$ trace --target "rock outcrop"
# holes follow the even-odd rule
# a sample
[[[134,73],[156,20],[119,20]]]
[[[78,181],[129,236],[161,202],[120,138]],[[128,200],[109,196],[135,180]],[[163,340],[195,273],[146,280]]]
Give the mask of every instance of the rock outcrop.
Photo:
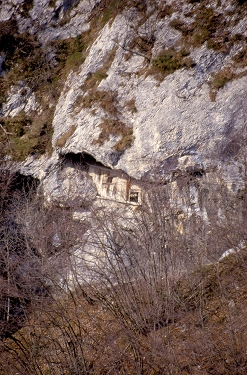
[[[234,190],[243,186],[245,177],[246,117],[247,77],[246,60],[246,3],[236,1],[230,5],[225,0],[216,4],[178,1],[125,1],[119,5],[96,0],[66,1],[37,1],[9,0],[1,5],[0,20],[7,22],[15,17],[20,34],[26,32],[36,36],[44,48],[49,45],[46,54],[51,68],[59,63],[59,59],[49,43],[53,41],[83,36],[85,43],[83,62],[68,74],[56,103],[52,122],[54,131],[52,136],[53,156],[41,157],[31,156],[21,165],[22,173],[30,173],[43,179],[46,187],[53,186],[54,172],[58,164],[59,155],[87,153],[108,167],[122,170],[135,179],[157,178],[168,181],[177,174],[200,168],[208,172],[218,170],[227,186]],[[37,92],[32,91],[27,82],[16,82],[16,86],[10,87],[2,109],[2,117],[15,117],[22,109],[28,114],[47,111],[38,103]],[[47,165],[52,166],[52,175],[47,172]]]

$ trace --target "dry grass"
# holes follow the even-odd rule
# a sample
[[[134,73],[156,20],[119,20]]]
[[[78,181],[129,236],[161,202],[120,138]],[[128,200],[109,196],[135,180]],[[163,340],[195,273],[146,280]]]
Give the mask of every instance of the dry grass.
[[[107,53],[104,59],[104,62],[101,68],[100,68],[96,71],[94,73],[90,73],[86,79],[82,88],[84,92],[85,91],[92,90],[96,90],[99,84],[102,80],[107,78],[107,72],[109,69],[115,57],[116,52],[118,47],[117,46]]]
[[[84,83],[83,88],[82,86],[83,91],[87,91],[89,90],[96,89],[101,81],[104,79],[106,79],[108,75],[107,74],[107,70],[106,70],[102,68],[93,73],[89,73]]]
[[[216,74],[211,82],[211,88],[217,90],[223,87],[228,82],[229,82],[235,78],[235,76],[231,69],[230,68],[226,68],[220,71]]]
[[[133,139],[132,130],[119,120],[119,111],[117,107],[117,99],[118,91],[113,91],[99,90],[98,86],[101,81],[107,77],[107,72],[111,65],[116,53],[117,47],[116,47],[106,55],[104,65],[94,73],[89,74],[83,85],[82,90],[87,92],[85,95],[79,95],[74,105],[76,111],[78,111],[82,108],[88,108],[94,110],[97,106],[103,109],[111,118],[105,118],[100,125],[101,131],[99,137],[93,144],[103,145],[104,142],[110,138],[110,135],[120,136],[122,138],[115,144],[114,148],[117,152],[121,152],[125,149],[131,146]],[[134,102],[130,102],[131,108],[134,112]]]
[[[56,1],[57,0],[50,0],[48,5],[51,7],[55,7]]]
[[[176,18],[172,20],[169,24],[169,26],[177,30],[183,32],[181,33],[186,33],[188,27],[185,24],[181,19]]]
[[[151,57],[152,53],[153,52],[151,52],[155,42],[155,38],[153,34],[149,36],[137,36],[132,39],[128,46],[128,50],[133,51],[133,53],[135,53],[135,49],[149,61]]]
[[[243,50],[241,51],[232,58],[232,60],[234,63],[234,67],[229,68],[225,68],[215,74],[213,78],[209,84],[210,86],[210,98],[213,102],[214,101],[216,100],[217,92],[222,88],[229,82],[234,80],[235,79],[243,77],[247,75],[247,70],[239,73],[235,73],[234,70],[237,68],[245,68],[247,65],[247,48],[243,48]],[[238,40],[243,39],[236,36],[236,40]]]
[[[118,110],[115,103],[116,103],[116,98],[117,94],[116,92],[101,90],[89,90],[86,95],[83,96],[80,100],[80,104],[85,108],[90,108],[99,106],[100,107],[109,114],[115,117],[118,115]]]
[[[158,5],[158,9],[159,13],[158,14],[158,18],[165,18],[167,16],[171,16],[176,10],[176,4],[174,3],[170,5],[166,4],[159,3]]]
[[[135,98],[131,99],[125,102],[124,107],[128,109],[127,110],[131,112],[132,114],[137,112],[136,103],[135,99],[133,99]]]
[[[20,115],[10,121],[10,119],[5,119],[7,128],[11,128],[15,127],[8,136],[1,134],[1,148],[0,153],[4,155],[9,154],[15,159],[19,160],[23,160],[30,154],[40,154],[51,150],[52,122],[52,118],[56,102],[66,77],[71,70],[78,68],[83,61],[84,57],[83,53],[84,47],[83,37],[80,34],[78,37],[69,39],[65,41],[54,41],[44,48],[35,37],[28,34],[18,34],[15,21],[9,21],[1,25],[0,38],[3,51],[7,54],[5,63],[8,70],[4,77],[0,77],[0,99],[1,103],[6,101],[9,88],[21,80],[35,92],[37,100],[43,111],[41,115],[34,113],[30,117],[25,119],[27,125],[23,125],[23,119],[20,119]],[[56,56],[56,63],[52,68],[47,63],[46,48],[52,49]]]
[[[238,65],[241,69],[242,68],[247,66],[247,47],[244,48],[232,58],[233,62]]]
[[[152,60],[152,67],[147,72],[147,74],[155,74],[158,79],[162,77],[162,79],[168,75],[173,73],[177,70],[183,68],[192,68],[195,64],[189,56],[189,51],[184,49],[177,51],[173,48],[170,48],[161,53],[158,57]]]
[[[130,147],[134,138],[133,135],[133,129],[129,127],[128,127],[122,122],[118,120],[114,120],[106,118],[99,126],[101,129],[98,139],[93,142],[93,144],[96,144],[103,145],[104,142],[110,139],[110,135],[118,136],[122,138],[114,145],[114,147],[115,151],[120,152],[124,151],[125,149]]]
[[[118,48],[114,48],[106,57],[105,62],[101,68],[87,77],[83,86],[83,90],[87,91],[84,96],[79,95],[75,103],[75,107],[78,112],[82,108],[88,108],[94,110],[97,106],[103,109],[110,117],[104,119],[100,125],[101,131],[98,139],[92,143],[95,144],[103,145],[104,142],[110,139],[110,135],[118,136],[121,137],[114,147],[115,151],[120,152],[131,146],[133,139],[133,130],[125,125],[124,123],[119,120],[119,111],[117,107],[117,101],[118,91],[111,91],[99,90],[98,86],[102,79],[107,78],[107,72],[110,67],[115,56],[116,50]],[[128,101],[129,109],[134,112],[136,110],[134,101]]]
[[[98,31],[109,21],[113,22],[115,18],[122,10],[126,8],[128,1],[126,0],[101,0],[101,2],[96,5],[91,15],[91,30]]]
[[[16,116],[12,118],[9,117],[1,120],[0,137],[1,146],[0,155],[3,156],[7,154],[11,155],[16,161],[24,160],[28,155],[33,154],[39,155],[51,151],[51,140],[53,132],[52,125],[52,121],[54,108],[52,109],[48,109],[41,115],[34,115],[31,117],[26,115],[24,111],[22,111]]]
[[[55,104],[62,86],[69,72],[77,69],[83,62],[87,54],[87,48],[91,45],[106,22],[111,21],[126,8],[135,7],[141,24],[147,20],[146,3],[141,0],[134,1],[120,0],[103,0],[93,8],[89,32],[63,41],[59,40],[51,42],[47,47],[55,53],[56,59],[56,64],[47,64],[47,52],[34,35],[25,34],[19,35],[16,21],[12,20],[1,23],[0,38],[2,51],[6,54],[5,64],[8,72],[4,77],[0,77],[0,103],[5,101],[9,87],[16,84],[20,79],[42,97],[48,92]],[[238,34],[231,36],[226,29],[239,22],[246,16],[247,11],[246,2],[234,0],[232,9],[224,14],[219,14],[217,9],[213,9],[209,0],[187,0],[193,4],[187,16],[193,18],[193,22],[185,22],[178,18],[171,21],[170,25],[181,32],[182,36],[176,48],[185,49],[189,50],[192,46],[197,47],[206,42],[208,47],[213,49],[217,52],[228,53],[231,46],[236,43],[246,43],[245,35]],[[107,77],[107,72],[114,58],[116,48],[109,53],[102,68],[88,76],[83,88],[89,92],[89,96],[77,99],[76,106],[84,105],[89,108],[98,104],[115,118],[118,116],[116,106],[116,93],[106,94],[99,94],[97,88],[100,82]],[[182,67],[193,67],[193,61],[187,56],[181,56],[180,51],[165,51],[163,55],[153,60],[153,65],[146,74],[154,74],[158,79],[162,79],[167,75]],[[133,48],[144,55],[149,61],[151,57],[152,48],[154,41],[153,37],[136,36],[132,42]],[[217,92],[229,80],[239,77],[239,74],[231,78],[215,75],[210,93],[211,99],[215,100]],[[178,9],[178,5],[174,3],[170,5],[158,3],[157,8],[159,12],[158,17],[169,17]],[[244,46],[242,51],[233,58],[236,67],[242,68],[246,66],[246,49]],[[15,139],[10,142],[11,136],[7,138],[1,135],[3,148],[10,150],[9,145],[19,148],[23,141]],[[33,0],[27,0],[22,6],[25,15],[33,7]],[[21,155],[25,155],[28,150],[27,141],[24,136],[26,151]],[[51,0],[49,5],[54,6],[55,2]],[[39,122],[37,117],[32,123]],[[131,51],[125,57],[130,58]],[[50,119],[49,124],[43,126],[50,128]],[[34,150],[34,140],[33,145],[29,150]],[[50,130],[45,132],[51,134]],[[18,155],[17,151],[14,155]]]
[[[132,129],[126,126],[123,122],[119,121],[119,111],[117,107],[117,92],[98,90],[95,89],[95,83],[93,88],[88,90],[87,94],[83,97],[79,97],[77,105],[82,106],[85,108],[92,108],[97,105],[101,107],[110,117],[104,119],[100,125],[101,131],[98,139],[92,143],[102,145],[105,141],[110,139],[110,135],[120,136],[122,138],[115,144],[114,149],[118,152],[122,152],[127,148],[131,146],[133,140]],[[134,112],[134,102],[130,102],[131,108]],[[95,78],[94,76],[93,83],[96,82]],[[90,82],[92,86],[92,81],[90,81]]]
[[[211,101],[215,101],[216,100],[217,92],[227,84],[227,83],[239,78],[243,77],[247,75],[247,70],[244,71],[240,73],[234,73],[234,71],[230,68],[225,68],[223,69],[217,73],[215,75],[210,83],[209,82],[210,88],[210,97]]]
[[[182,20],[178,18],[172,20],[169,25],[183,34],[179,44],[185,47],[192,47],[190,46],[198,47],[206,42],[208,48],[212,48],[217,52],[228,53],[232,45],[240,40],[244,40],[244,36],[238,34],[231,36],[230,32],[226,28],[231,26],[231,20],[224,14],[219,13],[210,7],[210,3],[206,1],[204,2],[200,2],[196,0],[190,1],[190,2],[195,4],[191,11],[185,15],[194,19],[192,23],[187,24]],[[239,9],[235,9],[232,14],[235,14]],[[240,16],[244,18],[244,13]]]
[[[133,131],[132,129],[128,128],[128,130],[127,128],[123,134],[121,134],[122,137],[114,146],[115,151],[119,152],[123,152],[124,151],[128,148],[132,146],[133,140],[134,140]]]
[[[29,12],[33,7],[33,0],[26,0],[22,5],[22,9],[24,14],[23,14],[26,18]]]
[[[57,147],[64,147],[69,138],[73,135],[77,127],[74,125],[72,125],[69,129],[56,140],[55,145]]]

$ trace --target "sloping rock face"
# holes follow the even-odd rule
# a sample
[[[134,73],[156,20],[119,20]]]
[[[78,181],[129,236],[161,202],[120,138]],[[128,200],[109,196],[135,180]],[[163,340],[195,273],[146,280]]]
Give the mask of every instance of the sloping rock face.
[[[20,81],[18,85],[14,87],[10,90],[9,95],[7,101],[3,104],[2,108],[2,112],[3,116],[7,117],[8,116],[13,117],[17,115],[23,110],[27,114],[38,109],[38,104],[35,99],[35,95],[28,86],[26,87],[25,87],[23,82]]]
[[[97,70],[99,60],[95,60],[99,50],[112,46],[106,42],[102,32],[101,40],[92,49],[93,53],[86,61],[80,73],[71,75],[68,85],[71,89],[67,92],[62,94],[58,103],[54,118],[54,145],[61,134],[65,133],[72,125],[76,124],[77,128],[73,135],[59,152],[76,152],[86,151],[91,153],[99,160],[109,166],[122,169],[135,178],[140,178],[148,171],[156,167],[159,163],[172,158],[177,160],[177,165],[186,166],[196,164],[207,166],[217,163],[219,150],[226,148],[238,131],[242,134],[246,133],[246,126],[244,116],[246,112],[246,85],[247,81],[245,77],[229,83],[218,93],[216,102],[210,102],[209,87],[207,83],[210,67],[205,65],[205,60],[209,59],[208,52],[204,47],[194,52],[194,59],[197,63],[196,67],[188,71],[184,69],[168,76],[160,83],[152,76],[145,77],[135,75],[132,69],[141,68],[144,59],[134,56],[130,71],[122,60],[122,52],[118,46],[117,56],[108,72],[108,77],[100,83],[97,90],[111,90],[112,94],[117,96],[118,105],[121,106],[120,120],[132,127],[134,139],[131,147],[122,153],[113,152],[116,139],[113,135],[101,146],[95,144],[99,136],[102,119],[108,115],[101,108],[87,109],[81,109],[78,114],[73,111],[73,106],[79,94],[86,97],[87,93],[81,92],[81,88],[88,74]],[[123,31],[125,21],[119,17],[111,27]],[[136,113],[132,114],[126,107],[126,101],[135,100]],[[218,64],[216,68],[221,69],[222,64]],[[118,72],[124,72],[122,77]],[[126,79],[128,72],[131,76]],[[117,34],[112,32],[113,37]],[[216,57],[211,55],[212,60]]]
[[[48,204],[57,205],[61,207],[76,209],[83,208],[88,208],[88,204],[96,197],[97,191],[94,185],[91,180],[87,178],[87,173],[77,168],[67,166],[59,171],[58,167],[54,172],[49,175],[49,179],[45,179],[42,186],[45,199]]]
[[[83,32],[87,31],[89,28],[88,20],[94,7],[99,1],[95,0],[59,0],[55,1],[49,0],[6,0],[1,4],[0,15],[0,22],[7,21],[14,18],[17,20],[19,32],[22,33],[27,32],[32,35],[37,33],[40,41],[45,44],[48,40],[58,39],[64,39],[76,36]]]
[[[178,172],[201,168],[207,172],[219,170],[226,185],[243,187],[245,164],[247,92],[246,48],[247,4],[242,1],[221,1],[215,4],[205,1],[125,1],[120,4],[96,0],[66,1],[36,1],[8,0],[1,7],[0,18],[3,22],[16,17],[20,34],[27,30],[31,35],[37,33],[39,41],[44,44],[52,40],[72,38],[82,34],[90,39],[84,54],[84,61],[76,71],[71,71],[65,81],[56,105],[53,120],[53,157],[46,163],[31,159],[22,165],[22,170],[48,180],[45,186],[49,186],[49,173],[41,166],[52,163],[55,169],[59,155],[87,152],[98,161],[111,168],[122,169],[130,176],[137,179],[156,178],[168,180]],[[40,109],[29,89],[23,100],[11,88],[3,109],[3,116],[13,116],[21,110],[28,112],[28,104],[33,112]]]

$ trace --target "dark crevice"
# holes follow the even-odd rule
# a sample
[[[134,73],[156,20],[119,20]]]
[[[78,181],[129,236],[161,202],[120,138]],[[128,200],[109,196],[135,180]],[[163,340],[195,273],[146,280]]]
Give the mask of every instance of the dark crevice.
[[[12,191],[16,190],[28,193],[31,191],[36,190],[37,187],[39,183],[39,181],[38,179],[31,176],[30,175],[26,176],[17,172],[16,173],[14,177],[13,175],[13,178],[10,188]]]
[[[192,166],[193,167],[188,167],[187,170],[186,170],[191,177],[195,177],[199,178],[204,176],[206,172],[205,171],[203,168],[198,167],[194,167]]]
[[[58,20],[61,10],[63,11],[63,15],[64,15],[68,12],[79,3],[79,0],[64,0],[62,4],[54,11],[54,19],[57,20]],[[50,6],[55,6],[55,5],[54,1],[50,1]]]
[[[105,165],[99,162],[91,155],[87,153],[81,152],[83,153],[68,153],[60,156],[60,159],[62,163],[62,165],[79,165],[86,170],[86,168],[87,170],[89,165],[96,165],[101,167],[105,167]]]

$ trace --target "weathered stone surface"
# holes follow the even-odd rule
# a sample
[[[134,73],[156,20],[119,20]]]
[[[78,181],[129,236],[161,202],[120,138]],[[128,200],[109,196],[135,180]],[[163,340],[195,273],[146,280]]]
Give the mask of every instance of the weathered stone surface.
[[[109,166],[122,169],[135,178],[140,178],[147,172],[155,168],[163,161],[176,156],[181,167],[185,168],[196,163],[202,164],[206,167],[218,162],[219,146],[227,143],[234,132],[246,133],[245,122],[243,115],[246,111],[245,98],[247,93],[246,87],[247,79],[243,77],[228,83],[219,91],[215,103],[210,100],[208,82],[212,73],[220,70],[229,64],[229,56],[215,52],[203,46],[192,51],[191,55],[197,66],[191,69],[181,69],[166,77],[162,82],[158,82],[152,75],[140,74],[134,74],[143,68],[144,58],[134,53],[127,62],[123,57],[125,52],[119,45],[125,45],[129,30],[126,21],[126,16],[118,16],[111,25],[106,25],[91,48],[88,56],[78,74],[71,74],[66,85],[70,90],[62,92],[54,117],[54,142],[74,124],[78,127],[73,135],[59,152],[65,153],[86,151],[92,154],[98,160]],[[75,110],[75,102],[79,95],[86,95],[82,88],[87,75],[96,71],[104,65],[104,57],[115,47],[117,47],[116,55],[107,73],[108,77],[100,82],[98,90],[107,90],[115,93],[117,102],[120,109],[120,120],[133,127],[134,141],[132,147],[121,154],[116,153],[113,148],[117,138],[113,136],[101,146],[92,142],[98,139],[100,131],[99,125],[108,114],[100,108],[97,104],[90,109]],[[137,112],[133,114],[125,106],[125,102],[130,99],[134,99]],[[176,33],[169,28],[164,20],[163,27],[167,32]],[[191,157],[184,157],[189,153]]]
[[[61,207],[72,208],[87,207],[90,202],[95,198],[97,192],[93,183],[88,177],[87,173],[77,168],[67,166],[61,169],[57,169],[52,172],[47,179],[43,181],[42,187],[45,198],[48,204],[58,205]]]
[[[46,155],[42,155],[42,156],[38,158],[34,156],[30,156],[26,159],[24,163],[19,163],[18,165],[18,169],[19,167],[21,173],[25,175],[31,175],[38,179],[42,182],[44,179],[49,178],[49,175],[54,171],[59,168],[60,163],[58,154],[54,153],[51,156],[47,157]]]
[[[65,39],[77,36],[83,32],[86,32],[89,28],[88,19],[93,8],[98,1],[96,0],[69,1],[59,0],[55,2],[55,6],[50,6],[50,0],[34,0],[33,8],[29,12],[28,17],[24,18],[19,18],[18,23],[20,32],[28,31],[29,33],[33,34],[37,33],[41,43],[45,43],[51,40],[58,39]]]
[[[6,102],[3,104],[2,111],[3,116],[8,116],[13,117],[17,115],[20,111],[24,110],[26,114],[32,113],[32,111],[34,111],[38,110],[39,106],[39,105],[36,101],[35,95],[30,88],[20,81],[17,86],[15,86],[10,89],[8,97]]]
[[[57,0],[52,6],[50,0],[34,0],[30,9],[24,11],[24,0],[5,0],[0,8],[0,22],[9,20],[12,18],[16,18],[20,34],[21,33],[28,32],[31,34],[37,34],[42,44],[55,39],[65,39],[76,36],[89,29],[88,19],[94,6],[100,1],[96,0],[91,0],[71,1]]]
[[[19,0],[11,1],[13,0],[8,0],[3,3],[5,4],[1,4],[0,13],[0,22],[10,20],[13,15],[19,7],[19,3],[20,4],[25,0]]]
[[[242,151],[246,142],[247,77],[244,75],[245,67],[238,69],[239,77],[226,83],[218,92],[214,102],[210,96],[210,82],[216,73],[225,68],[232,68],[234,64],[232,57],[247,46],[243,39],[234,43],[226,53],[207,48],[206,43],[199,47],[188,46],[189,53],[196,65],[189,69],[184,68],[177,70],[160,81],[148,69],[152,68],[151,59],[157,56],[160,51],[172,47],[179,48],[181,32],[171,27],[170,22],[179,18],[189,27],[193,22],[193,18],[189,14],[197,5],[181,2],[168,1],[167,5],[174,5],[174,12],[159,19],[157,10],[150,2],[144,21],[141,13],[134,7],[125,10],[107,23],[100,32],[95,34],[95,40],[87,50],[86,59],[78,71],[69,74],[56,107],[53,122],[54,131],[53,138],[54,152],[52,158],[38,160],[31,158],[21,167],[30,173],[41,177],[48,189],[50,180],[51,196],[58,183],[62,183],[62,178],[69,179],[69,175],[56,176],[59,154],[87,152],[105,165],[114,168],[123,170],[129,175],[137,179],[157,176],[168,180],[175,171],[181,172],[196,167],[202,168],[207,172],[217,168],[228,187],[237,190],[242,187],[244,175],[240,170],[245,162]],[[9,20],[14,13],[18,21],[19,30],[37,34],[42,43],[52,39],[74,37],[88,29],[91,12],[100,0],[86,0],[67,2],[57,0],[52,6],[49,0],[34,0],[33,7],[22,17],[22,0],[7,0],[1,8],[0,20]],[[121,136],[111,134],[101,143],[97,141],[101,131],[100,125],[105,118],[120,121],[128,127],[133,127],[133,141],[131,147],[117,153],[114,146]],[[4,116],[14,116],[23,109],[27,114],[34,110],[39,110],[33,93],[28,89],[25,95],[21,97],[20,88],[11,91],[2,111]],[[83,99],[92,94],[91,90],[111,93],[112,98],[105,106],[98,100],[93,101],[87,108],[83,107]],[[145,38],[153,41],[147,53],[131,43],[136,38]],[[242,18],[232,29],[225,29],[232,35],[239,32],[246,36],[246,18]],[[85,88],[84,83],[100,68],[104,73],[93,88]],[[222,0],[221,5],[211,4],[218,14],[233,11],[235,7]],[[56,146],[59,139],[75,126],[75,131],[67,138],[61,147]],[[110,109],[115,105],[117,115],[113,115]],[[126,105],[130,100],[134,106],[134,110]],[[53,59],[47,55],[50,62]]]

